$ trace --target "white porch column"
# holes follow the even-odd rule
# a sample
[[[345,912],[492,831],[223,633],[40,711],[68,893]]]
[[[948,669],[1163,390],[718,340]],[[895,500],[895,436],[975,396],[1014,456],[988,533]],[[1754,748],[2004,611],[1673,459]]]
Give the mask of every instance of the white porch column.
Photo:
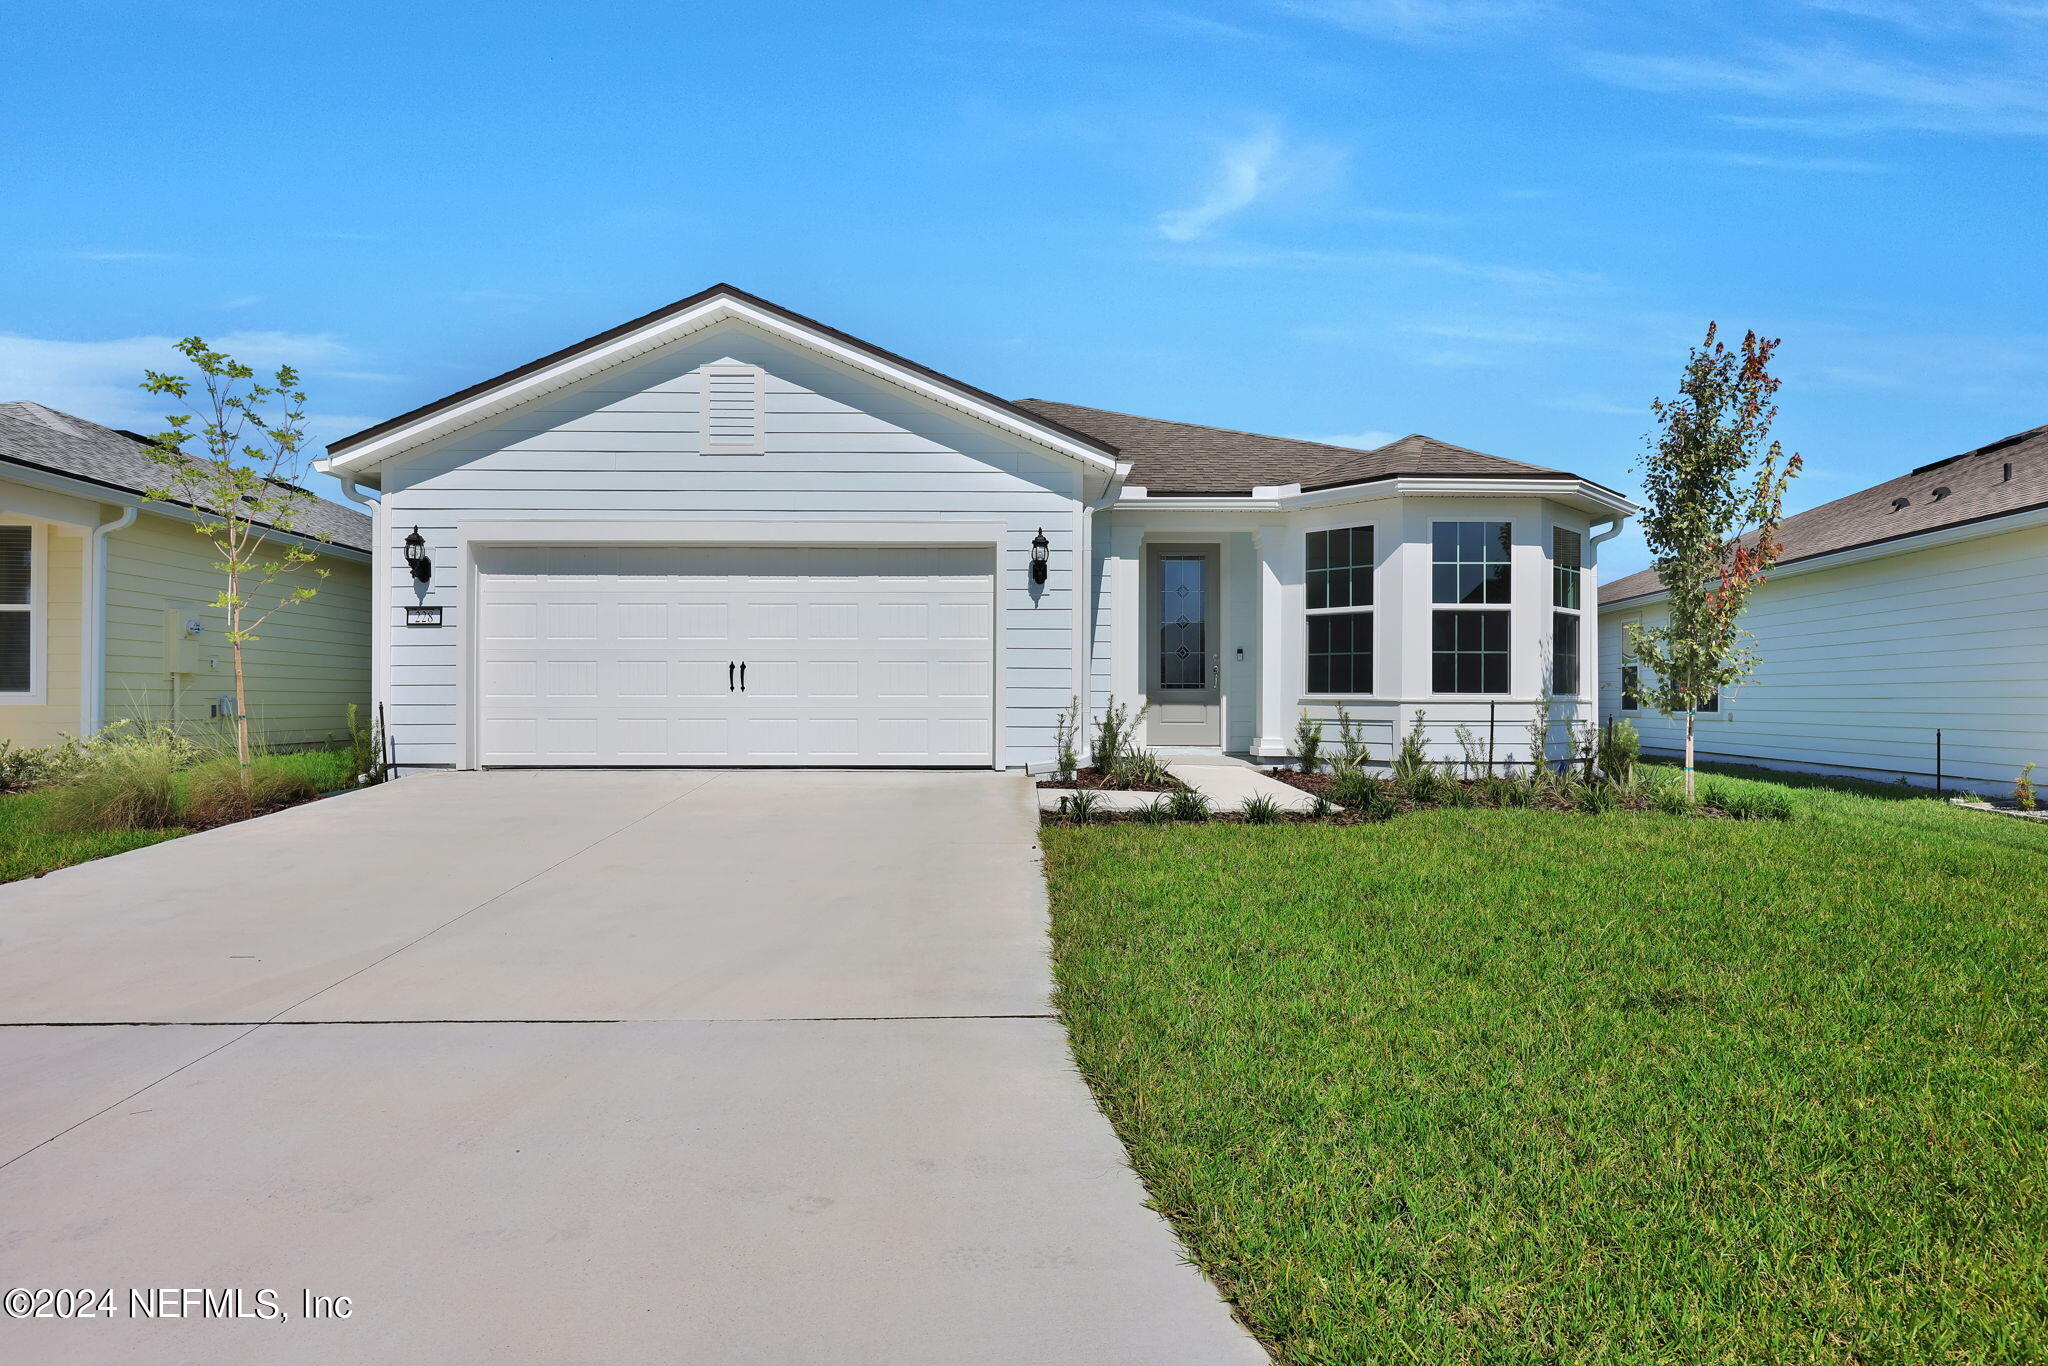
[[[1255,531],[1259,584],[1258,732],[1253,753],[1261,758],[1283,758],[1291,753],[1296,706],[1300,690],[1294,674],[1290,635],[1289,583],[1300,581],[1294,565],[1300,539],[1284,525],[1263,525]]]
[[[1108,528],[1108,552],[1104,568],[1104,580],[1109,599],[1110,626],[1109,689],[1121,701],[1135,706],[1142,696],[1143,564],[1143,531],[1139,525],[1113,521]]]

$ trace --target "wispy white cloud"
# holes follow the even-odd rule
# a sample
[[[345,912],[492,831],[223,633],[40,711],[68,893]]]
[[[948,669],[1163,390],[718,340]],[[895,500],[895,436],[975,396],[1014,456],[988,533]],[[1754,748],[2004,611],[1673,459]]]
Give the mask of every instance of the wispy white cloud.
[[[1250,136],[1223,144],[1207,185],[1194,205],[1161,213],[1156,221],[1157,232],[1171,241],[1190,242],[1207,236],[1219,223],[1251,207],[1273,187],[1282,146],[1278,131],[1269,127]]]
[[[1375,449],[1397,439],[1401,434],[1382,430],[1365,430],[1355,432],[1332,434],[1297,434],[1289,439],[1314,442],[1335,446],[1365,450]]]
[[[1893,168],[1887,164],[1854,158],[1807,156],[1785,156],[1731,152],[1708,153],[1708,160],[1721,164],[1740,168],[1814,174],[1888,174]]]
[[[139,386],[145,370],[177,371],[184,361],[174,350],[175,339],[167,336],[140,336],[94,341],[72,341],[0,333],[0,400],[28,399],[111,426],[146,431],[157,429],[169,408],[165,399],[144,393]],[[354,352],[333,335],[244,330],[207,338],[212,346],[262,370],[289,363],[313,380],[342,377],[335,370],[352,360]]]
[[[118,263],[159,262],[180,259],[179,254],[157,250],[135,249],[77,249],[66,254],[73,259],[99,263]]]
[[[1660,93],[1731,95],[1803,107],[1811,112],[1790,117],[1734,116],[1749,124],[1827,131],[1910,130],[1978,134],[2048,136],[2048,81],[2035,69],[2022,76],[1994,68],[1953,63],[1932,66],[1872,56],[1833,44],[1806,46],[1775,44],[1757,48],[1742,57],[1595,52],[1581,59],[1588,74],[1613,84]]]
[[[1304,17],[1322,20],[1367,36],[1411,42],[1429,43],[1465,40],[1519,28],[1554,8],[1544,0],[1288,0],[1281,8]]]

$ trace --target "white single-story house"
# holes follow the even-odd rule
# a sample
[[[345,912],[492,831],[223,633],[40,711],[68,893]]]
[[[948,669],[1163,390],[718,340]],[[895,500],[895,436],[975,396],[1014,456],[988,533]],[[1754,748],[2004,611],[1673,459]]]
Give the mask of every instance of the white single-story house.
[[[321,465],[374,510],[378,602],[374,674],[402,767],[564,765],[1049,766],[1060,712],[1075,698],[1152,702],[1144,739],[1156,748],[1287,757],[1300,711],[1358,716],[1379,760],[1420,711],[1445,754],[1455,727],[1497,725],[1500,757],[1525,755],[1533,704],[1553,675],[1558,723],[1593,718],[1595,551],[1633,506],[1594,481],[1413,436],[1369,452],[992,394],[737,289],[719,285],[334,443]]]
[[[2023,763],[2048,764],[2048,426],[1989,443],[1786,519],[1781,527],[1782,556],[1742,618],[1761,660],[1756,675],[1698,715],[1696,745],[1701,757],[1915,784],[2006,792]],[[1646,709],[1622,634],[1627,623],[1659,624],[1664,594],[1655,574],[1646,570],[1611,583],[1601,594],[1602,714],[1633,719],[1648,749],[1682,749],[1683,724]]]
[[[145,490],[162,482],[163,472],[148,456],[146,438],[26,401],[0,403],[0,740],[18,748],[40,747],[126,719],[200,732],[233,713],[235,685],[224,610],[211,606],[224,587],[214,548],[194,530],[202,516],[186,505],[147,499]],[[307,535],[269,532],[313,551],[330,576],[321,581],[305,566],[293,572],[293,582],[317,588],[317,596],[274,616],[246,649],[252,733],[267,745],[287,749],[346,739],[346,706],[369,699],[370,519],[351,508],[315,499],[296,520]]]

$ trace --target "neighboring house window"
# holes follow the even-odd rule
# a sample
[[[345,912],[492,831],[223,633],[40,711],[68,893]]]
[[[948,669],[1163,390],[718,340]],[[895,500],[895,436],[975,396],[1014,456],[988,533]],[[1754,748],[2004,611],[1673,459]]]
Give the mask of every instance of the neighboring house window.
[[[1710,694],[1706,700],[1696,710],[1701,713],[1718,713],[1720,699],[1718,689]]]
[[[1553,556],[1552,557],[1554,604],[1557,608],[1577,611],[1581,608],[1582,542],[1578,532],[1562,528],[1553,528]]]
[[[1554,694],[1562,696],[1575,696],[1580,691],[1580,617],[1576,612],[1558,611],[1553,613],[1552,685]]]
[[[1511,601],[1510,522],[1477,521],[1433,523],[1433,602],[1468,607],[1479,603],[1504,607]],[[1433,688],[1438,693],[1507,693],[1510,686],[1509,648],[1510,620],[1507,610],[1441,610],[1433,614]]]
[[[26,524],[0,525],[0,695],[14,694],[16,701],[37,692],[37,571],[34,528]]]
[[[1458,610],[1434,613],[1433,628],[1433,688],[1440,693],[1506,693],[1509,689],[1509,616],[1506,612]]]
[[[1620,707],[1623,711],[1639,711],[1641,703],[1640,682],[1640,671],[1638,665],[1622,665],[1621,670]]]
[[[722,363],[703,366],[700,373],[703,388],[701,453],[708,455],[747,455],[764,453],[764,372],[757,366],[735,363]]]
[[[1357,527],[1310,532],[1306,538],[1306,591],[1308,658],[1307,691],[1317,694],[1363,694],[1373,689],[1373,621],[1372,617],[1374,548],[1372,527]]]

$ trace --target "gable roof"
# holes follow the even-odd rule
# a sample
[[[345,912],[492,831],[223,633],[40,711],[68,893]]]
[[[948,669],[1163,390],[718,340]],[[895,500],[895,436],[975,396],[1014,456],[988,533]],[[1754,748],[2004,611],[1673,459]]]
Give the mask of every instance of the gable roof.
[[[0,467],[10,462],[140,496],[163,482],[163,468],[148,456],[149,441],[137,434],[111,428],[28,401],[0,402]],[[371,543],[371,520],[367,515],[316,496],[302,506],[295,530],[359,551],[367,551]]]
[[[495,394],[503,393],[633,337],[720,301],[780,322],[836,344],[877,365],[922,380],[1009,417],[1028,430],[1047,433],[1078,448],[1107,468],[1113,467],[1119,452],[1098,436],[1073,429],[1005,399],[731,285],[720,283],[470,386],[328,444],[329,459],[344,462],[375,440]],[[507,392],[508,408],[520,401]]]
[[[2048,506],[2048,427],[2043,425],[1919,467],[1906,474],[1785,519],[1781,524],[1779,566]],[[1662,585],[1653,568],[1632,574],[1601,588],[1602,605],[1662,593]],[[1740,538],[1743,544],[1754,543],[1754,532]]]
[[[1023,399],[1018,405],[1110,442],[1136,467],[1127,482],[1156,495],[1247,495],[1255,487],[1300,484],[1306,491],[1401,476],[1578,478],[1565,472],[1485,454],[1414,433],[1372,451],[1171,421],[1036,399]]]

